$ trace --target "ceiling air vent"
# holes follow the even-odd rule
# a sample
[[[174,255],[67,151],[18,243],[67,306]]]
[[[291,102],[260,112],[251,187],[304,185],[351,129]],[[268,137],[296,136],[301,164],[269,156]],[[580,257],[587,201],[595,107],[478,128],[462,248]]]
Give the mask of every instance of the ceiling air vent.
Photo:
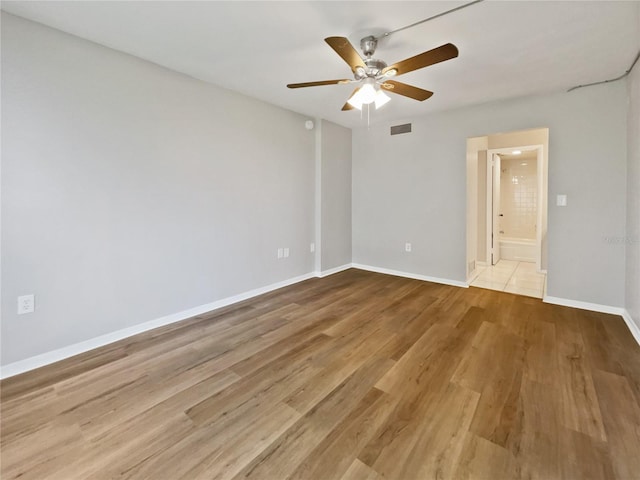
[[[411,123],[407,123],[407,124],[398,125],[394,126],[391,126],[390,131],[391,135],[395,135],[407,133],[411,133],[411,129],[412,125]]]

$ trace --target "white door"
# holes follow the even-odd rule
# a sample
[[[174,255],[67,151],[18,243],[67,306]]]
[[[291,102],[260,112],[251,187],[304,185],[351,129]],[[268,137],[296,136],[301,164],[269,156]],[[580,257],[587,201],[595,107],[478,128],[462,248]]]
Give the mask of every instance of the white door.
[[[491,246],[491,265],[497,264],[500,259],[500,220],[501,216],[500,209],[500,190],[501,168],[501,162],[498,154],[493,154],[492,163],[492,223]]]

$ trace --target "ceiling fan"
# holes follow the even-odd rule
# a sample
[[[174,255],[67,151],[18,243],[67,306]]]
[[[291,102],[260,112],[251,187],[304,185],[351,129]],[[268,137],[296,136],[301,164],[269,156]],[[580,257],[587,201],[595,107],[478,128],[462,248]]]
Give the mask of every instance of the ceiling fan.
[[[391,99],[383,91],[391,92],[420,101],[424,101],[432,96],[433,92],[393,80],[391,78],[441,62],[452,59],[458,56],[458,50],[456,46],[449,43],[388,66],[384,61],[373,58],[377,45],[377,38],[373,36],[367,36],[362,39],[360,45],[365,57],[363,59],[346,37],[329,37],[324,40],[350,67],[354,75],[354,79],[341,79],[289,84],[287,88],[298,88],[327,85],[356,83],[360,84],[354,91],[342,108],[343,112],[354,108],[361,109],[362,105],[374,103],[377,109],[386,103]]]

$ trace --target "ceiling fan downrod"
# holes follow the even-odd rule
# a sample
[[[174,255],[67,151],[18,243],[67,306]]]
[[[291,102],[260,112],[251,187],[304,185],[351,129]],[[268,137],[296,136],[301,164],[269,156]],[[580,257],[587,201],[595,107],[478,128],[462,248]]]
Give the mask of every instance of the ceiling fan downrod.
[[[378,39],[371,35],[361,39],[360,43],[361,49],[367,58],[371,58],[377,47]]]

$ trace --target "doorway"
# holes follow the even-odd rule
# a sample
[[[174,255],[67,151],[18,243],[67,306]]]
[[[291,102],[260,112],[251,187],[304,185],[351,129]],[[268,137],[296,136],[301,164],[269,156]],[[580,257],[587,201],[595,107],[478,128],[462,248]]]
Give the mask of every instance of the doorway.
[[[548,129],[538,129],[532,131],[516,132],[472,138],[467,140],[467,278],[470,285],[540,298],[544,296],[546,277],[546,209]],[[516,140],[537,140],[541,143],[516,143]]]

